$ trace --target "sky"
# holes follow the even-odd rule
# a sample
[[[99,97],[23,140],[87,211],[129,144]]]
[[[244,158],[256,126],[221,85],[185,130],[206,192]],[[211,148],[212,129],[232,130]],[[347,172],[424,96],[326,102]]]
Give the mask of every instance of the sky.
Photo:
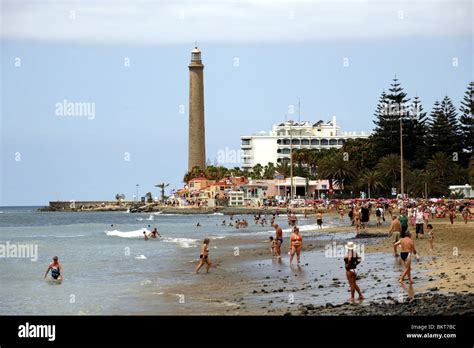
[[[343,131],[370,132],[373,128],[373,114],[382,91],[387,90],[396,75],[410,98],[419,96],[426,111],[447,94],[458,106],[473,75],[473,2],[465,0],[441,1],[416,0],[408,1],[256,1],[193,1],[1,0],[0,156],[0,206],[19,205],[45,205],[54,200],[113,200],[116,193],[123,193],[131,200],[138,187],[140,197],[149,191],[159,197],[158,182],[170,183],[169,189],[183,187],[182,179],[187,169],[188,94],[190,53],[196,42],[202,51],[205,85],[206,148],[208,161],[230,167],[238,166],[233,156],[240,149],[240,136],[271,130],[272,124],[299,116],[287,113],[301,100],[301,120],[328,121],[334,114]],[[74,108],[61,108],[69,102]]]

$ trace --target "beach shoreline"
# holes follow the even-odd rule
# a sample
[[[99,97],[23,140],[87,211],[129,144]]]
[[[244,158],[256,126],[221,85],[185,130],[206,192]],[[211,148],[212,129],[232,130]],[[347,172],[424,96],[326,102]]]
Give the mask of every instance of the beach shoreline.
[[[472,315],[473,293],[472,276],[468,276],[473,245],[467,239],[461,244],[462,238],[455,241],[464,252],[452,260],[442,251],[450,246],[448,221],[435,222],[437,241],[434,254],[428,254],[422,242],[428,244],[428,240],[416,241],[421,258],[413,264],[414,287],[397,283],[403,267],[393,256],[387,225],[381,227],[371,226],[362,234],[347,239],[337,238],[343,234],[354,232],[354,227],[333,227],[322,230],[304,232],[305,245],[302,255],[302,270],[288,267],[288,237],[284,238],[281,264],[271,256],[267,244],[263,244],[265,237],[236,237],[212,241],[211,245],[218,248],[211,251],[211,260],[217,262],[218,268],[212,268],[209,274],[191,275],[193,264],[188,264],[190,277],[194,277],[191,283],[172,286],[164,290],[165,294],[172,297],[181,294],[187,298],[187,303],[173,306],[173,313],[185,315],[346,315],[409,315],[452,314],[456,312]],[[342,259],[326,259],[323,255],[326,247],[335,242],[340,245],[350,240],[364,244],[366,254],[359,273],[360,285],[366,299],[361,303],[348,304],[349,289],[343,268]],[[456,227],[461,235],[466,235],[474,231],[472,226],[458,223]],[[326,236],[324,240],[316,238],[322,233]],[[233,254],[239,249],[238,257]],[[162,288],[158,294],[163,294]]]

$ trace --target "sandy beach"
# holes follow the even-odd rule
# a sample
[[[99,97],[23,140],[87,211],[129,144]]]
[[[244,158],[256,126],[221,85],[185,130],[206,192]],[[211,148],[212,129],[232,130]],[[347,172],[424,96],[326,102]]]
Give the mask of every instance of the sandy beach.
[[[458,220],[453,226],[443,219],[437,219],[433,222],[435,237],[434,251],[430,253],[427,239],[415,240],[421,259],[413,262],[413,286],[401,285],[397,282],[404,267],[399,259],[392,256],[391,242],[388,236],[388,221],[381,227],[369,226],[368,230],[356,237],[354,228],[350,226],[329,228],[318,232],[305,231],[301,270],[289,267],[288,238],[283,241],[281,263],[271,256],[268,244],[262,243],[266,237],[238,237],[212,241],[210,258],[215,264],[209,274],[192,274],[198,255],[189,255],[190,259],[179,266],[179,270],[185,273],[182,283],[149,294],[150,301],[156,296],[167,296],[172,302],[175,297],[176,305],[170,307],[170,313],[185,315],[292,315],[321,314],[390,315],[395,313],[408,315],[417,314],[447,314],[455,312],[472,314],[473,293],[471,268],[474,226],[471,222],[466,225]],[[359,268],[359,284],[366,299],[360,303],[348,304],[349,290],[341,257],[325,257],[325,248],[332,245],[344,245],[349,239],[365,246],[365,258]],[[400,312],[397,306],[415,301],[421,302],[423,310],[419,313],[419,306]],[[459,253],[452,254],[455,247]],[[444,296],[449,296],[449,300],[443,300]]]

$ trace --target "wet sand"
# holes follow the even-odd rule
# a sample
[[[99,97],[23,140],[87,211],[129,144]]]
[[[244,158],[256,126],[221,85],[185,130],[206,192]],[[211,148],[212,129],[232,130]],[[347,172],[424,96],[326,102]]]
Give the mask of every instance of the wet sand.
[[[261,243],[266,237],[238,237],[212,241],[210,258],[218,267],[212,267],[209,274],[193,274],[198,255],[188,254],[189,260],[181,265],[187,281],[179,285],[160,289],[158,293],[171,301],[170,312],[162,314],[203,315],[289,315],[324,314],[345,315],[402,314],[397,304],[422,303],[423,311],[429,314],[431,309],[434,314],[451,313],[454,307],[458,312],[471,306],[473,297],[461,297],[459,293],[473,294],[472,262],[474,241],[474,224],[463,225],[458,221],[453,227],[445,220],[437,220],[433,223],[435,236],[435,250],[430,253],[427,239],[414,241],[422,259],[413,261],[412,274],[415,284],[402,286],[397,282],[404,267],[399,259],[392,256],[391,242],[387,232],[389,228],[388,221],[381,227],[371,226],[357,237],[352,226],[328,228],[324,230],[304,233],[305,246],[302,254],[301,269],[289,267],[288,245],[289,241],[286,237],[282,247],[282,258],[280,262],[270,255],[269,244]],[[325,257],[326,245],[343,245],[350,240],[365,246],[365,259],[358,268],[358,282],[366,299],[358,306],[348,305],[349,290],[341,257]],[[441,292],[450,294],[450,300],[432,300],[433,296],[442,298]],[[458,247],[458,256],[453,255],[453,247]]]

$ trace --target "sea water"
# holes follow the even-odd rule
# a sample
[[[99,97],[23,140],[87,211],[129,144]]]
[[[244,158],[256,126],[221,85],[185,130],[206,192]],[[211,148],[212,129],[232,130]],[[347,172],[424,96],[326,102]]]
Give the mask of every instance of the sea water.
[[[231,217],[217,213],[204,215],[154,214],[133,214],[122,212],[39,212],[36,207],[0,207],[0,244],[36,246],[38,251],[37,259],[13,257],[0,257],[0,315],[21,314],[45,315],[54,314],[112,314],[147,313],[148,304],[143,295],[150,283],[154,285],[154,291],[159,293],[159,287],[175,283],[192,282],[194,278],[190,276],[195,266],[192,262],[199,258],[199,248],[204,238],[223,239],[233,236],[261,236],[262,240],[275,233],[269,225],[263,226],[254,224],[252,216],[234,216],[234,223],[237,218],[246,218],[250,224],[246,229],[239,229],[221,225],[224,219],[227,226]],[[43,279],[47,266],[56,254],[63,268],[64,280],[60,285],[50,277]],[[313,220],[299,216],[300,229],[304,232],[315,228]],[[149,231],[156,227],[164,238],[143,240],[143,231]],[[283,226],[285,237],[291,233],[284,214],[275,221]],[[162,307],[153,306],[167,313],[167,303],[163,300]],[[328,218],[329,226],[338,225],[338,220]],[[269,222],[271,216],[266,215]]]

